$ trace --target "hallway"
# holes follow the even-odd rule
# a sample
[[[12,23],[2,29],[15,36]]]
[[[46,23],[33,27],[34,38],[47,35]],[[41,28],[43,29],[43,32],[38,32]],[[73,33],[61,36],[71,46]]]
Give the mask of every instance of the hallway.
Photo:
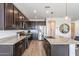
[[[44,51],[43,45],[43,41],[36,40],[32,40],[28,48],[29,49],[26,49],[22,55],[23,56],[46,56],[45,49]]]

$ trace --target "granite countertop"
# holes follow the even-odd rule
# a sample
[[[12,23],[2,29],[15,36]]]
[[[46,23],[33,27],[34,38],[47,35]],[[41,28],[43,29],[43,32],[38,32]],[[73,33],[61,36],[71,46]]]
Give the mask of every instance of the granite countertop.
[[[73,39],[69,39],[61,37],[58,37],[54,38],[47,38],[46,40],[51,44],[79,44],[79,41],[77,41]]]
[[[26,36],[21,36],[17,37],[17,36],[8,37],[1,39],[0,40],[0,45],[13,45],[27,37],[30,37],[30,35]]]

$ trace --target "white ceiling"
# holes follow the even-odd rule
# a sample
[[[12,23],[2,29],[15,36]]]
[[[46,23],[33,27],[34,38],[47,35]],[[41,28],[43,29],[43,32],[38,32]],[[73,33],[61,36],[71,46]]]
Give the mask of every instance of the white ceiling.
[[[27,15],[27,18],[31,19],[35,19],[37,16],[37,19],[43,19],[51,17],[65,17],[66,15],[66,3],[16,3],[14,4],[26,17]],[[67,6],[67,15],[73,19],[71,20],[75,20],[79,19],[79,3],[68,3]],[[45,8],[45,6],[50,6],[50,8]],[[35,10],[37,10],[37,13],[32,12]],[[48,15],[47,13],[46,15],[46,11],[49,11]],[[50,13],[53,11],[53,14]]]

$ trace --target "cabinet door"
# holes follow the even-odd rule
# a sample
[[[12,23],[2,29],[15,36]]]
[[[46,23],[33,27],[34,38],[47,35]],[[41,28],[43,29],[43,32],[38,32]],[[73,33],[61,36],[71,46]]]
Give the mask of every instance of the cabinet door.
[[[25,39],[22,40],[15,44],[14,53],[15,56],[19,56],[22,55],[23,51],[24,53],[25,47],[25,41],[24,43]]]
[[[44,40],[44,45],[45,51],[47,56],[51,56],[51,47],[50,43],[46,40]]]
[[[13,16],[13,4],[9,3],[6,3],[5,6],[5,29],[12,29],[13,23],[14,23]]]
[[[21,55],[22,55],[25,49],[25,41],[24,43],[25,39],[21,40],[23,41],[21,51]]]
[[[21,30],[23,27],[23,23],[24,17],[21,12],[19,12],[19,16],[18,25]]]
[[[15,29],[18,25],[19,17],[19,12],[17,8],[15,6],[14,8],[14,23]]]

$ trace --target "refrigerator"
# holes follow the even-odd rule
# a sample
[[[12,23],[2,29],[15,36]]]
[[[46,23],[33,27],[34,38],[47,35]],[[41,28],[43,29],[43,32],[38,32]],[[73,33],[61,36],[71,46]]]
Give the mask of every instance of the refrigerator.
[[[46,37],[46,31],[47,33],[46,28],[46,26],[38,26],[38,40],[44,40],[45,35]]]

